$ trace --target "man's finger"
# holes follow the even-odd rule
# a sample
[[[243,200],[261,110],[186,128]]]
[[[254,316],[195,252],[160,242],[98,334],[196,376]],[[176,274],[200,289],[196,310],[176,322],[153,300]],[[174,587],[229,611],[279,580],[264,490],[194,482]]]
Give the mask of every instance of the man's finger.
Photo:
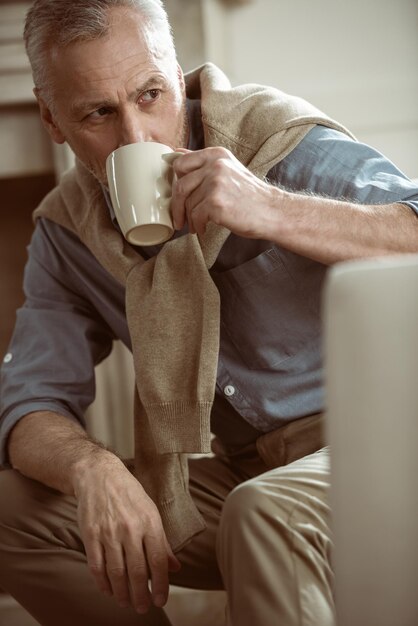
[[[173,164],[174,171],[179,178],[216,160],[222,158],[229,158],[230,154],[226,149],[217,147],[209,147],[201,150],[191,151],[177,158]]]
[[[106,571],[112,587],[113,594],[121,607],[128,607],[130,604],[130,597],[127,571],[125,563],[124,553],[122,545],[118,543],[105,545]]]
[[[173,185],[173,191],[171,203],[171,211],[174,224],[177,230],[183,228],[185,220],[187,217],[185,203],[189,196],[201,185],[204,175],[201,170],[196,170],[175,181]]]
[[[141,613],[145,613],[148,609],[151,603],[151,596],[148,585],[149,573],[145,555],[143,551],[141,539],[138,545],[131,545],[127,547],[126,556],[127,569],[128,573],[132,604],[137,612]]]
[[[168,598],[169,587],[168,570],[168,555],[166,550],[164,538],[149,534],[144,539],[144,545],[151,579],[152,597],[154,605],[160,607],[164,606]]]
[[[90,541],[84,538],[84,542],[89,570],[94,578],[99,590],[107,595],[112,595],[112,587],[106,571],[103,547],[99,541],[91,539]]]

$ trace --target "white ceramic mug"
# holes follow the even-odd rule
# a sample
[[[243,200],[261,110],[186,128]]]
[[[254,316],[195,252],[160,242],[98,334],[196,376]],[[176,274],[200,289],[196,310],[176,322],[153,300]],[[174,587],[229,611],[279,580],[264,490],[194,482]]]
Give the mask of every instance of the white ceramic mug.
[[[176,155],[171,148],[163,144],[151,142],[141,142],[120,147],[111,153],[106,160],[106,167],[109,191],[112,203],[118,223],[125,238],[134,245],[155,245],[168,240],[173,234],[174,230],[170,212],[173,172],[170,161],[174,159],[163,159],[162,155],[170,153]]]

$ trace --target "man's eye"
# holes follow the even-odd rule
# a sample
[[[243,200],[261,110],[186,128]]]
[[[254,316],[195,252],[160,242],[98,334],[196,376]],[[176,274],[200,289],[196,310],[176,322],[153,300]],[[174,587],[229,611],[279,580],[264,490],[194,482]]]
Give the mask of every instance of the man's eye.
[[[110,113],[110,111],[108,107],[102,107],[92,112],[90,115],[91,118],[95,118],[97,119],[105,116]]]
[[[140,99],[141,102],[149,102],[158,98],[160,94],[160,89],[151,89],[141,94]]]

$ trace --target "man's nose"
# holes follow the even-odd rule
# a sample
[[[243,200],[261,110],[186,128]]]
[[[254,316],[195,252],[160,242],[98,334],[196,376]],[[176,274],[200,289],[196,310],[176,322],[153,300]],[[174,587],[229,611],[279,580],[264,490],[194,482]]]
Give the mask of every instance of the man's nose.
[[[139,113],[131,112],[121,116],[119,134],[119,147],[129,144],[139,142],[150,141],[151,138],[144,122],[145,121],[139,119]]]

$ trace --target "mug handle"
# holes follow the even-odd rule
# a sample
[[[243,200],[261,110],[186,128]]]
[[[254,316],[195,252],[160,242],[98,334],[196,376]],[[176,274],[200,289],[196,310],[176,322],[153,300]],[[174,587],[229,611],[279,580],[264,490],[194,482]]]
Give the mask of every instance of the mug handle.
[[[162,157],[164,161],[170,165],[172,165],[178,157],[183,155],[184,153],[173,151],[175,152],[165,153],[160,156]]]

